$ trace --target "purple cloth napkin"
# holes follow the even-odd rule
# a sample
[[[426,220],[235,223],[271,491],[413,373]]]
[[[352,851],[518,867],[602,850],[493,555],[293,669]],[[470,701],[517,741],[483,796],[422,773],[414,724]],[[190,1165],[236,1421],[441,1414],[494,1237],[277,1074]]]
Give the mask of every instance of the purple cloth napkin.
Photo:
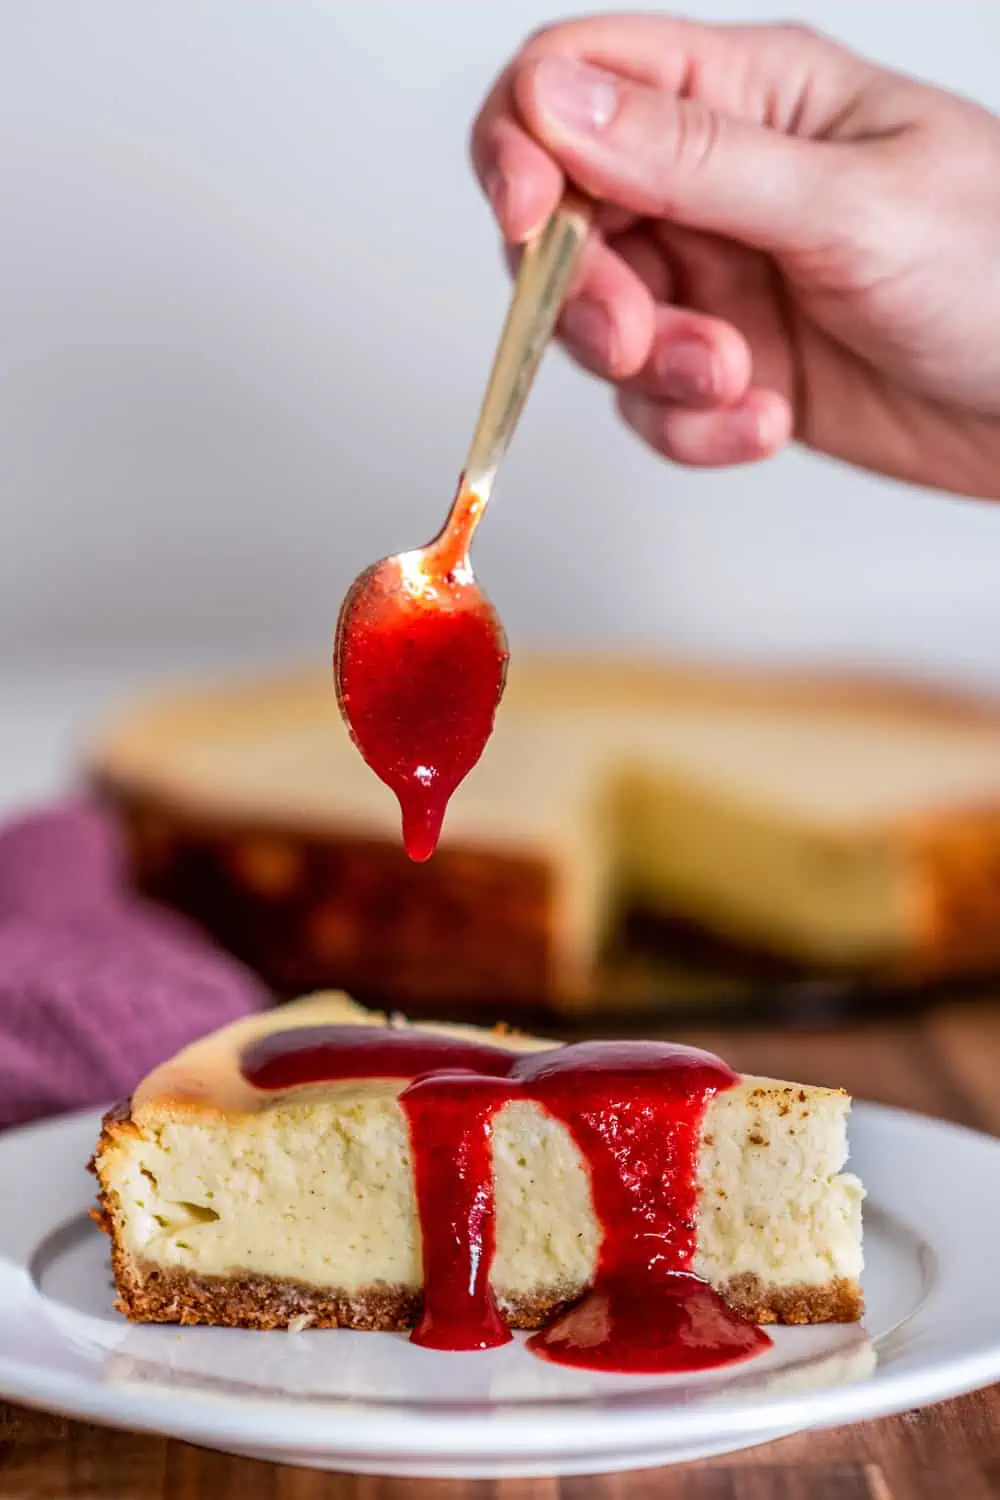
[[[194,926],[134,896],[126,888],[124,848],[113,820],[94,807],[68,806],[32,814],[0,828],[0,1128],[79,1107],[104,1104],[129,1092],[146,1072],[190,1041],[267,1004],[270,996],[250,972],[218,950]]]

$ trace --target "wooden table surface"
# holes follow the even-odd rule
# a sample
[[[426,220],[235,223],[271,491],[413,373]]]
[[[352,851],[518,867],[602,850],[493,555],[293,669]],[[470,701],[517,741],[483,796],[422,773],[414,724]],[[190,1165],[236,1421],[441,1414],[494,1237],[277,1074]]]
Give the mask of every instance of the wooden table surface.
[[[790,1438],[749,1452],[694,1465],[607,1477],[491,1482],[381,1480],[290,1469],[209,1453],[175,1441],[110,1432],[0,1405],[0,1497],[4,1500],[257,1500],[461,1500],[650,1500],[867,1500],[980,1500],[1000,1496],[1000,1386],[976,1395],[876,1423]],[[911,1108],[1000,1134],[1000,1010],[979,1002],[938,1007],[914,1021],[885,1020],[826,1031],[698,1032],[684,1037],[719,1051],[741,1070],[844,1086],[856,1096]]]

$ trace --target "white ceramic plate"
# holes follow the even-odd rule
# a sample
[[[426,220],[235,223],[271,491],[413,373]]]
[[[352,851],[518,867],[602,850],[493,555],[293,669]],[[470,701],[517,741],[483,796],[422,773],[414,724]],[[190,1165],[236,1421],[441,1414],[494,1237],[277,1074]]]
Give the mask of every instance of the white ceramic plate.
[[[995,1294],[995,1258],[1000,1219],[1000,1142],[956,1127],[880,1107],[859,1105],[852,1116],[853,1165],[866,1182],[867,1317],[864,1326],[777,1330],[774,1349],[748,1366],[692,1377],[604,1376],[543,1363],[515,1343],[485,1354],[442,1354],[413,1347],[403,1335],[335,1331],[275,1332],[130,1326],[113,1311],[106,1242],[87,1218],[93,1182],[82,1170],[98,1135],[98,1115],[78,1115],[0,1137],[0,1396],[92,1421],[175,1436],[208,1446],[289,1463],[384,1474],[476,1477],[584,1473],[659,1465],[739,1449],[794,1431],[875,1417],[955,1395],[1000,1378],[1000,1304]]]

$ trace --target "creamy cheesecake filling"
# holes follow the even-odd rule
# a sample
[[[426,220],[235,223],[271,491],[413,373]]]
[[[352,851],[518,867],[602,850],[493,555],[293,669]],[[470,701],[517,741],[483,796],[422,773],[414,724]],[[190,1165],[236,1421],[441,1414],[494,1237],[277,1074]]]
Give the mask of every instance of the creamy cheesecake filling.
[[[900,848],[871,832],[867,837],[793,817],[776,816],[774,809],[690,776],[638,772],[621,783],[618,858],[622,903],[694,914],[705,928],[800,959],[835,965],[879,965],[903,951],[919,913],[922,893],[912,865]]]
[[[210,1116],[168,1120],[145,1131],[131,1149],[110,1155],[103,1171],[118,1198],[121,1243],[136,1260],[220,1277],[245,1272],[308,1284],[356,1293],[374,1284],[420,1287],[423,1275],[408,1131],[397,1097],[401,1085],[383,1082],[339,1099],[336,1092],[284,1100],[239,1121],[238,1131]],[[693,1270],[717,1285],[739,1274],[753,1274],[770,1286],[825,1285],[834,1277],[856,1278],[861,1272],[861,1184],[842,1170],[846,1154],[846,1096],[746,1078],[709,1104],[703,1125],[699,1169],[698,1238]],[[491,1282],[502,1296],[564,1293],[588,1285],[596,1265],[599,1236],[585,1163],[566,1129],[531,1102],[506,1105],[495,1120],[496,1245]]]

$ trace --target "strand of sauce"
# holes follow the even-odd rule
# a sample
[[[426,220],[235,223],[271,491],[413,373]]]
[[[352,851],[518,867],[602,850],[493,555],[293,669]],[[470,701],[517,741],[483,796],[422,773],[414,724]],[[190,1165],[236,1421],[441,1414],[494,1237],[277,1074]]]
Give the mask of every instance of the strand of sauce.
[[[543,1107],[569,1131],[589,1169],[593,1204],[602,1235],[593,1286],[527,1341],[531,1351],[554,1362],[608,1371],[639,1373],[693,1371],[745,1360],[771,1346],[769,1337],[735,1312],[691,1270],[695,1250],[701,1122],[710,1098],[734,1084],[737,1075],[710,1053],[660,1042],[587,1042],[530,1054],[416,1030],[382,1030],[361,1026],[330,1026],[275,1032],[247,1046],[241,1058],[242,1074],[257,1089],[270,1090],[356,1078],[411,1079],[399,1098],[410,1129],[424,1265],[424,1308],[412,1340],[436,1349],[488,1349],[512,1337],[494,1301],[490,1278],[496,1236],[492,1142],[495,1114],[512,1100],[528,1099]]]

